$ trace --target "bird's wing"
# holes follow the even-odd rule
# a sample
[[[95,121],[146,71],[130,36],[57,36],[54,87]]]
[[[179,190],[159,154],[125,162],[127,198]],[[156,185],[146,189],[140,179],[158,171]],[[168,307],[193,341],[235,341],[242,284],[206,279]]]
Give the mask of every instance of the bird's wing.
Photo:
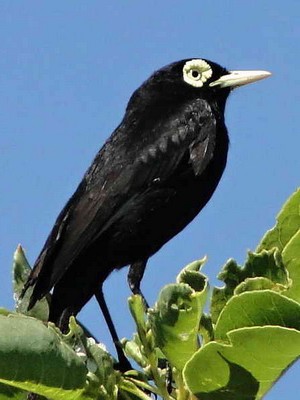
[[[150,190],[154,180],[159,179],[162,184],[175,175],[179,173],[181,163],[186,160],[184,164],[191,164],[195,174],[199,174],[204,170],[212,156],[216,132],[216,123],[209,105],[201,99],[202,104],[190,108],[181,119],[170,119],[156,126],[153,131],[143,132],[140,137],[134,140],[123,133],[121,125],[98,154],[77,190],[59,215],[53,229],[48,238],[31,275],[31,281],[28,286],[34,284],[40,274],[50,276],[50,287],[44,289],[49,290],[60,278],[77,257],[91,245],[111,224],[116,213],[120,214],[130,199],[143,194],[146,190]]]

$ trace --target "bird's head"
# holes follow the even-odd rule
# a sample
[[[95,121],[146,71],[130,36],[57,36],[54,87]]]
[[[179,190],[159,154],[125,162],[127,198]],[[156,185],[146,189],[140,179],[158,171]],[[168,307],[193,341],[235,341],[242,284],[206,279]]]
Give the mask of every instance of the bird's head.
[[[219,107],[223,109],[227,98],[231,90],[237,87],[268,77],[270,73],[266,71],[229,71],[218,64],[208,60],[196,58],[194,59],[187,59],[175,62],[164,67],[153,73],[134,93],[128,105],[127,111],[133,107],[147,107],[163,108],[178,104],[194,98],[202,98],[212,102],[217,103]]]

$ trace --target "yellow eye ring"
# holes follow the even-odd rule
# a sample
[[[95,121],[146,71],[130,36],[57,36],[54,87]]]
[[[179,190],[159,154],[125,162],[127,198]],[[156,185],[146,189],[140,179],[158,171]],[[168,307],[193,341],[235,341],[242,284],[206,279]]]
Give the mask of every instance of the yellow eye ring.
[[[210,65],[205,61],[201,59],[194,59],[196,60],[191,60],[185,63],[184,67],[183,68],[183,78],[185,82],[195,87],[202,87],[205,82],[212,76],[212,70]]]

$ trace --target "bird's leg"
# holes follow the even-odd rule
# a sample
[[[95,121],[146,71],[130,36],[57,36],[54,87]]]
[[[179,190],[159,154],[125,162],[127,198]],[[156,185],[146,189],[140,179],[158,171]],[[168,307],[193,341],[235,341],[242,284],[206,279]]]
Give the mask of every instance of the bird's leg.
[[[136,262],[130,265],[127,277],[127,279],[130,289],[131,290],[133,294],[139,294],[142,298],[147,309],[149,306],[140,288],[140,284],[143,277],[147,262],[147,258],[146,260]]]
[[[34,393],[29,393],[27,396],[27,400],[38,400],[40,398],[38,394]]]
[[[125,356],[121,347],[119,339],[113,322],[104,298],[102,286],[95,294],[95,296],[99,305],[101,310],[104,317],[115,346],[118,357],[119,362],[117,367],[122,371],[126,371],[132,369],[131,365],[128,360]]]
[[[172,372],[172,368],[169,362],[167,360],[166,365],[167,372],[166,377],[166,385],[168,393],[171,394],[173,389],[172,384],[173,376]]]

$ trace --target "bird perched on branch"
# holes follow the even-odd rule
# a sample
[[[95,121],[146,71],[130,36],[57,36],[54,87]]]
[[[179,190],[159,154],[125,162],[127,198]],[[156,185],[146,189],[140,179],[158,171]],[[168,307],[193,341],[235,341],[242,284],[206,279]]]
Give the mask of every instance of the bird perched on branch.
[[[225,168],[229,141],[224,119],[225,102],[232,89],[268,77],[270,73],[263,71],[229,71],[215,63],[204,59],[186,59],[166,66],[157,71],[136,90],[129,100],[123,120],[98,153],[77,189],[60,213],[23,290],[23,295],[29,287],[34,285],[29,307],[33,307],[35,303],[53,289],[49,320],[55,322],[63,331],[67,330],[69,317],[78,313],[94,294],[102,310],[114,340],[118,338],[103,296],[102,285],[112,271],[129,265],[128,282],[133,293],[141,293],[140,284],[148,259],[190,222],[208,202],[217,186]],[[123,358],[121,351],[117,349],[119,357]]]

